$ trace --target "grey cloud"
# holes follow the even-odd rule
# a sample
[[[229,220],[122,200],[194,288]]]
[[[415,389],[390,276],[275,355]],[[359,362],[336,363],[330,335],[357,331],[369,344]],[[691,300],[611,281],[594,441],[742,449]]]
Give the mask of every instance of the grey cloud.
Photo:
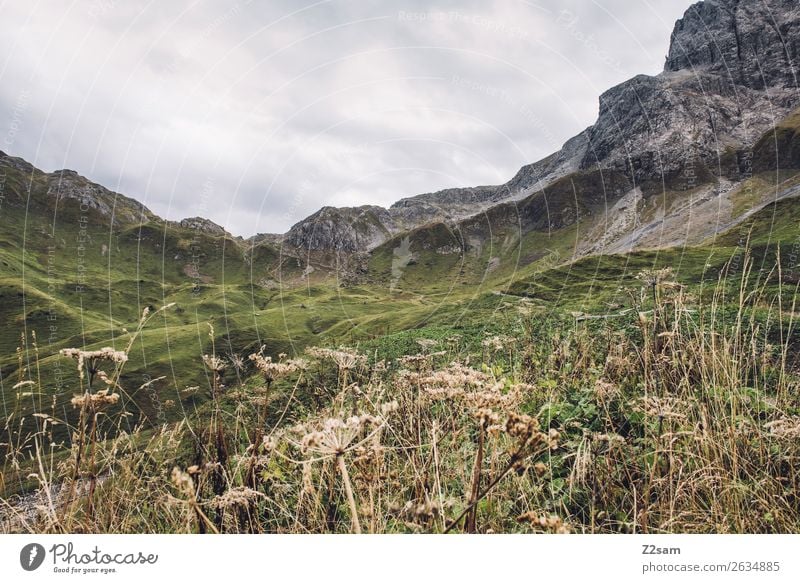
[[[660,71],[673,24],[690,0],[643,1],[610,0],[378,1],[335,0],[329,2],[183,1],[156,3],[91,0],[70,4],[47,0],[39,3],[6,3],[0,27],[0,129],[17,127],[10,151],[49,171],[67,166],[136,198],[171,220],[201,213],[237,234],[283,230],[325,204],[383,204],[427,191],[508,180],[520,166],[547,155],[595,120],[599,93],[635,74]],[[214,204],[198,205],[198,193],[210,179],[214,186]],[[29,95],[22,116],[16,106],[23,91]]]

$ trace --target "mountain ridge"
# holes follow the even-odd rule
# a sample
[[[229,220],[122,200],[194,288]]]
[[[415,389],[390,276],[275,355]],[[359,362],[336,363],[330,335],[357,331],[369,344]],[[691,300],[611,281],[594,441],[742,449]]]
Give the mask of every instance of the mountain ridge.
[[[465,228],[477,232],[475,225],[482,217],[496,217],[506,211],[528,213],[522,222],[545,231],[575,224],[588,214],[600,212],[601,202],[613,209],[625,195],[639,207],[656,195],[666,198],[676,192],[712,185],[718,193],[731,191],[753,176],[754,148],[767,148],[766,134],[800,104],[792,64],[800,49],[800,9],[788,0],[706,0],[690,6],[674,26],[663,71],[656,76],[638,75],[601,93],[597,121],[569,140],[555,153],[519,169],[505,184],[447,189],[403,198],[386,208],[375,205],[338,208],[326,206],[291,226],[285,234],[258,234],[240,241],[251,246],[266,244],[284,247],[290,254],[368,254],[399,235],[441,223],[452,229]],[[68,169],[46,174],[50,193],[58,200],[75,199],[122,224],[165,221],[134,199],[109,190]],[[199,216],[168,223],[208,234],[235,238],[220,225]],[[17,170],[33,174],[42,173],[23,160],[0,153]],[[582,247],[602,253],[594,241]],[[574,201],[570,199],[567,184],[571,185]],[[598,238],[608,239],[608,232]]]

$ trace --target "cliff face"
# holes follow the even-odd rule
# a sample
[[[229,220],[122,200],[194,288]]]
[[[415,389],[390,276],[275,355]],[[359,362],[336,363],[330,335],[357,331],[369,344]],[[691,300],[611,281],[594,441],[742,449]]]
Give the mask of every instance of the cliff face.
[[[151,220],[154,216],[145,206],[133,199],[111,191],[102,186],[92,182],[71,170],[60,170],[47,175],[48,187],[48,196],[53,197],[60,202],[65,199],[72,199],[79,202],[81,206],[93,209],[102,216],[113,220],[115,224],[134,224],[138,222]]]
[[[343,208],[325,207],[292,227],[283,239],[283,244],[305,251],[322,251],[354,253],[376,247],[385,241],[394,233],[398,231],[388,210],[378,206],[363,206],[354,208]]]
[[[795,0],[708,0],[693,5],[675,25],[665,66],[665,71],[677,71],[687,69],[699,69],[722,76],[735,84],[755,89],[764,89],[768,87],[797,88],[797,61],[800,39],[800,8]]]
[[[590,146],[580,165],[583,169],[598,165],[623,170],[637,183],[666,182],[668,186],[690,164],[701,163],[710,174],[736,180],[747,172],[748,151],[762,134],[788,114],[799,103],[794,65],[800,40],[800,11],[796,2],[784,0],[709,0],[692,6],[675,25],[664,72],[656,77],[638,76],[601,95],[598,121],[590,130]]]
[[[602,95],[598,121],[590,130],[589,148],[580,163],[582,169],[598,166],[612,168],[626,172],[635,183],[657,190],[663,188],[663,183],[669,188],[679,188],[674,180],[679,179],[689,165],[701,164],[706,175],[721,176],[735,180],[747,173],[746,165],[747,151],[762,134],[788,114],[797,105],[797,95],[793,89],[774,87],[762,90],[733,84],[731,79],[701,70],[682,70],[662,74],[656,77],[640,76],[611,89]]]
[[[469,221],[499,205],[490,215],[500,215],[510,201],[526,209],[544,208],[542,203],[526,199],[546,197],[565,177],[600,169],[622,174],[645,198],[667,190],[687,190],[722,179],[736,183],[752,174],[753,149],[757,141],[799,105],[795,65],[800,44],[800,4],[793,0],[709,0],[692,5],[675,25],[664,71],[656,76],[639,75],[605,92],[600,98],[598,119],[594,125],[565,143],[561,150],[521,169],[510,181],[502,185],[452,189],[403,199],[391,207],[388,213],[362,209],[380,223],[366,236],[342,233],[349,227],[335,224],[334,212],[304,220],[319,223],[317,227],[293,228],[290,245],[315,249],[331,244],[338,249],[366,251],[399,230],[411,230],[431,223]],[[578,217],[578,209],[599,195],[609,194],[601,183],[586,182],[585,177],[570,182],[577,185],[570,210],[559,208],[560,195],[546,209],[551,216]],[[338,217],[357,226],[359,213],[347,212]],[[543,217],[528,217],[531,225],[551,223]]]

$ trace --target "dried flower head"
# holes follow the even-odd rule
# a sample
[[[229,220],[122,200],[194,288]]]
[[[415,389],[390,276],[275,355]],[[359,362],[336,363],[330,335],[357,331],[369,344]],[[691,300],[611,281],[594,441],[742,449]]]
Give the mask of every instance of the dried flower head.
[[[184,495],[188,497],[194,497],[194,483],[191,475],[187,472],[183,472],[179,467],[175,466],[172,471],[171,478],[174,486]]]
[[[311,452],[322,456],[340,455],[356,444],[356,439],[364,433],[364,429],[370,427],[376,428],[383,424],[384,420],[380,417],[365,414],[352,416],[346,419],[330,418],[324,421],[320,429],[308,432],[302,437],[300,444],[302,451]]]
[[[553,515],[548,516],[531,511],[522,514],[516,519],[520,522],[527,523],[539,530],[550,533],[557,534],[570,534],[570,529],[563,521],[560,517]]]
[[[227,490],[223,493],[212,498],[207,504],[211,507],[220,510],[224,510],[232,508],[246,508],[255,502],[260,498],[266,498],[265,494],[247,487],[235,487]]]
[[[766,423],[765,426],[771,436],[781,439],[800,439],[800,417],[795,416],[793,417],[788,417]]]
[[[366,362],[366,356],[361,354],[354,350],[349,348],[341,347],[337,349],[333,349],[317,347],[311,347],[306,349],[306,353],[315,358],[320,359],[329,359],[333,361],[341,371],[351,370],[357,366]]]
[[[117,351],[110,347],[104,347],[99,350],[87,351],[75,348],[67,348],[60,350],[60,355],[75,359],[77,362],[77,367],[81,381],[85,378],[84,370],[88,370],[91,379],[99,370],[99,365],[101,361],[108,361],[117,364],[125,363],[128,359],[127,353],[123,351]]]
[[[508,347],[513,345],[516,341],[514,338],[503,335],[496,335],[487,338],[482,341],[482,346],[490,351],[497,352],[501,351]]]
[[[110,406],[116,404],[119,400],[119,393],[110,393],[108,389],[104,389],[92,394],[87,392],[82,395],[75,395],[71,400],[72,406],[77,407],[90,406],[96,409],[106,406]]]
[[[306,368],[308,363],[301,359],[291,360],[284,360],[287,354],[280,354],[278,362],[273,362],[272,357],[264,355],[265,346],[262,346],[259,352],[251,354],[248,358],[254,363],[256,367],[262,374],[268,385],[278,379],[289,375]]]
[[[214,372],[219,375],[221,375],[227,367],[227,363],[223,359],[216,356],[205,354],[202,358],[204,365],[210,370]]]

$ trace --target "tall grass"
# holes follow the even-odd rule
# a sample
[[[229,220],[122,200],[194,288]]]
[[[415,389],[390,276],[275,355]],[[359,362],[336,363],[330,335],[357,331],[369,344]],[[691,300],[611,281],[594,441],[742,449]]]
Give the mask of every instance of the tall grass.
[[[781,270],[756,271],[748,254],[740,265],[728,265],[713,289],[689,291],[666,270],[643,272],[626,310],[616,314],[547,318],[520,308],[516,326],[505,335],[482,339],[480,353],[469,353],[458,339],[420,341],[419,351],[386,361],[350,348],[313,348],[302,359],[270,358],[263,349],[245,358],[222,359],[213,348],[202,360],[209,373],[211,398],[198,414],[174,423],[127,430],[117,399],[126,352],[106,357],[70,350],[87,389],[72,402],[80,411],[68,445],[55,446],[51,427],[69,422],[53,408],[35,429],[22,434],[23,399],[43,393],[35,375],[17,380],[18,408],[5,421],[1,530],[19,532],[258,532],[294,533],[475,532],[626,533],[701,532],[798,532],[800,528],[800,395],[797,370],[796,291],[783,289]]]

